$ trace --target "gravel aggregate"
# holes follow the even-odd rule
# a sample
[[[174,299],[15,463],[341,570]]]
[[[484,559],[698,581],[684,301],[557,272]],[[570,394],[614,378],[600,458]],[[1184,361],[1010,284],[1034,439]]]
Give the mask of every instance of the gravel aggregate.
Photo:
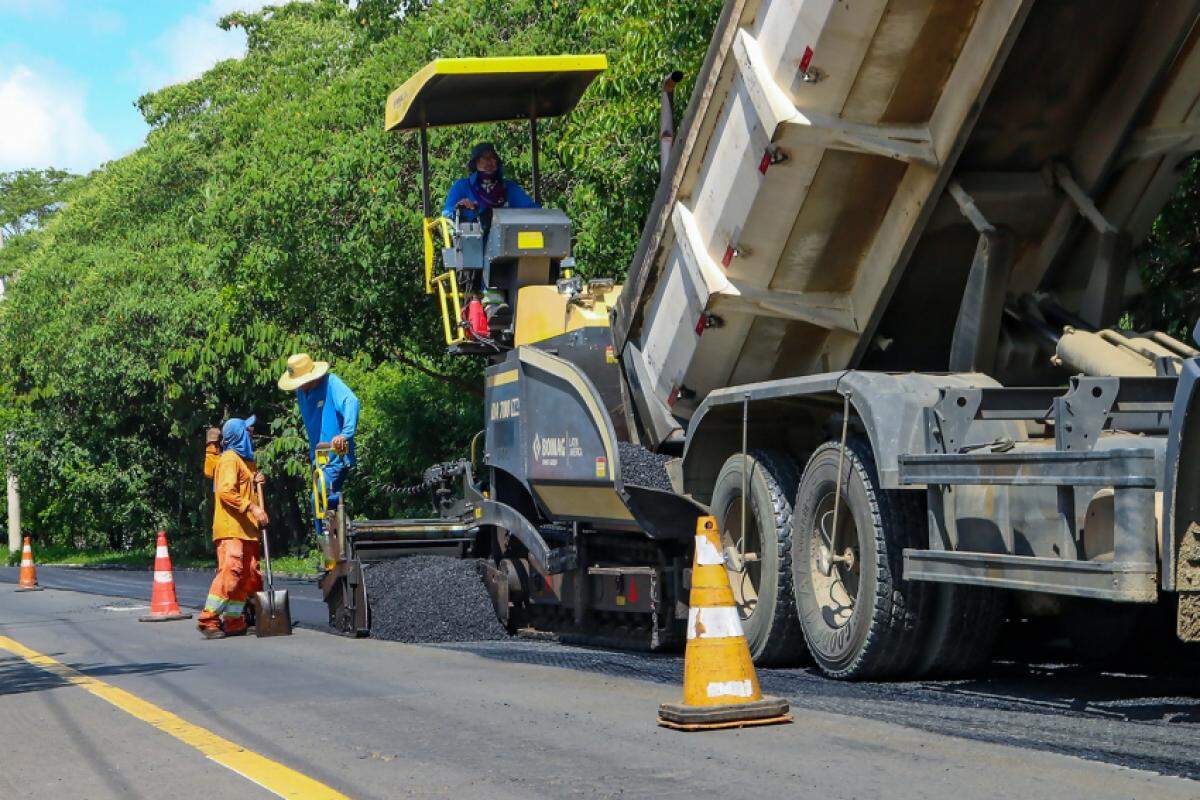
[[[366,585],[372,613],[372,636],[379,639],[413,643],[474,642],[506,639],[509,635],[497,619],[483,579],[483,561],[437,556],[412,556],[366,565]]]
[[[623,483],[666,491],[673,491],[665,466],[670,460],[670,456],[654,453],[630,442],[619,442],[619,452],[621,463],[621,476]]]

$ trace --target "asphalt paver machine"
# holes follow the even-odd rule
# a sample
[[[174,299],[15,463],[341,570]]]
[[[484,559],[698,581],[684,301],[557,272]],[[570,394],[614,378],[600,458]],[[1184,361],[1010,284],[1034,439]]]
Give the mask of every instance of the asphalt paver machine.
[[[495,209],[478,221],[440,216],[431,199],[428,128],[519,120],[529,125],[533,199],[540,204],[539,121],[569,113],[607,64],[602,54],[509,58],[439,59],[424,67],[387,99],[386,128],[416,133],[421,155],[425,288],[439,306],[444,340],[449,353],[486,359],[486,427],[471,459],[432,468],[424,477],[438,513],[436,518],[348,522],[340,556],[322,580],[333,626],[348,634],[366,634],[371,626],[363,562],[434,550],[487,558],[487,583],[500,619],[512,627],[530,625],[627,645],[662,646],[680,638],[686,618],[686,584],[695,519],[705,509],[666,488],[665,468],[648,487],[624,480],[621,443],[628,443],[623,382],[610,331],[610,309],[621,289],[611,280],[586,281],[574,274],[571,221],[561,209]]]

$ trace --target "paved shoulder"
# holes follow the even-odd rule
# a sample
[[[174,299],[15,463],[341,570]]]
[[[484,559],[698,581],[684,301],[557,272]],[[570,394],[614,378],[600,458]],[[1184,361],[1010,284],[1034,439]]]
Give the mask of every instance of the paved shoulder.
[[[201,642],[190,623],[138,624],[128,601],[53,590],[27,597],[0,590],[0,633],[301,774],[352,797],[605,797],[792,796],[934,798],[1043,796],[1049,784],[1060,796],[1190,798],[1198,793],[1191,782],[1048,753],[935,734],[874,720],[797,708],[794,725],[705,735],[680,734],[654,726],[656,703],[675,698],[679,688],[628,674],[607,674],[539,662],[537,643],[494,643],[486,647],[428,647],[353,640],[306,631],[275,639]],[[72,686],[0,695],[0,719],[18,716],[46,719],[69,713],[75,717],[43,732],[49,744],[66,735],[69,724],[94,741],[99,752],[77,751],[93,772],[114,772],[103,762],[121,754],[100,744],[118,731],[94,698]],[[23,752],[32,767],[66,781],[83,779],[48,750],[30,747]],[[189,797],[199,777],[186,772],[157,774],[166,796]],[[136,789],[153,768],[119,763],[116,770]],[[215,768],[201,755],[173,752],[173,760],[200,771]],[[94,797],[130,797],[121,784],[97,782]],[[136,735],[169,750],[178,742],[148,727]],[[47,681],[17,664],[23,683]]]

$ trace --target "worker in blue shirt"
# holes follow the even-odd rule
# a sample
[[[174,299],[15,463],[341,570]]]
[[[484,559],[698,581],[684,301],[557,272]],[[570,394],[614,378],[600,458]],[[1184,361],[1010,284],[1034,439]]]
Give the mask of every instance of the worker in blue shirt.
[[[330,509],[337,506],[348,471],[355,465],[355,438],[360,404],[358,398],[338,376],[329,371],[329,362],[315,361],[305,352],[289,357],[287,364],[287,370],[279,379],[278,386],[285,391],[295,391],[309,443],[310,461],[315,462],[316,446],[326,441],[332,445],[333,452],[323,470],[325,476]]]
[[[483,142],[472,148],[468,165],[469,176],[457,180],[451,187],[443,207],[443,216],[453,219],[457,210],[462,220],[470,222],[482,220],[485,226],[490,226],[491,211],[496,208],[537,208],[541,207],[514,181],[504,178],[502,161],[491,143]]]

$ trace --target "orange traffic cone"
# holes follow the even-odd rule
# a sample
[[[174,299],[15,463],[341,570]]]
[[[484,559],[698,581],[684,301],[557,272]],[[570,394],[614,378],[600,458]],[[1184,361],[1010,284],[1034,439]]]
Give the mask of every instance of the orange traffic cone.
[[[666,727],[687,731],[771,724],[791,721],[788,701],[762,695],[728,579],[716,518],[709,516],[698,519],[693,566],[685,659],[683,704],[660,704],[658,723]]]
[[[158,532],[151,603],[151,614],[138,618],[144,622],[151,622],[189,619],[193,615],[181,611],[177,601],[172,567],[169,555],[165,531]]]
[[[42,591],[44,587],[39,586],[37,580],[31,545],[31,540],[28,536],[23,539],[22,558],[20,567],[18,587],[16,591]]]

